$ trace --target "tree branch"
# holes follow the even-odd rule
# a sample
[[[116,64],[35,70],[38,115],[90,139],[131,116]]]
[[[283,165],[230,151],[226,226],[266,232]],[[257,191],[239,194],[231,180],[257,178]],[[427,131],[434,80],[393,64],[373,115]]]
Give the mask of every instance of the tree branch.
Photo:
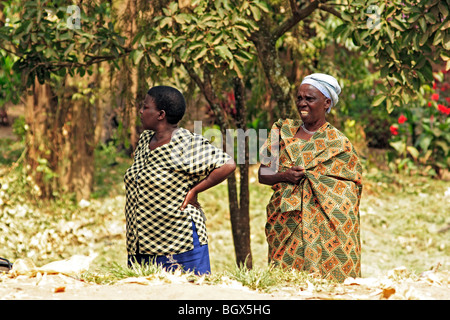
[[[48,61],[44,62],[40,62],[35,64],[33,70],[40,66],[45,66],[49,69],[53,71],[57,71],[63,68],[67,68],[72,69],[70,68],[86,67],[103,62],[107,61],[111,61],[117,59],[128,56],[131,53],[132,49],[124,48],[125,52],[120,54],[117,56],[87,56],[92,59],[88,61],[83,63],[77,62],[59,62],[53,63]]]
[[[342,17],[341,13],[332,7],[324,5],[325,4],[321,3],[319,5],[319,9],[320,9],[329,13],[330,13],[339,18],[342,19]]]
[[[274,41],[278,40],[279,38],[293,27],[300,21],[311,15],[311,13],[319,7],[319,1],[314,1],[306,7],[302,9],[299,9],[294,0],[289,0],[292,12],[292,16],[282,23],[279,27],[275,29],[273,38],[271,39]]]
[[[6,48],[2,46],[0,46],[0,50],[1,49],[17,57],[22,57],[22,55],[18,54],[18,53]]]
[[[224,117],[223,111],[220,106],[219,101],[215,93],[213,88],[212,83],[209,72],[206,68],[203,71],[203,81],[200,77],[194,70],[192,66],[189,63],[183,62],[178,57],[174,58],[181,63],[187,71],[189,75],[194,81],[200,89],[205,98],[209,104],[215,115],[220,127],[224,128],[226,123]]]

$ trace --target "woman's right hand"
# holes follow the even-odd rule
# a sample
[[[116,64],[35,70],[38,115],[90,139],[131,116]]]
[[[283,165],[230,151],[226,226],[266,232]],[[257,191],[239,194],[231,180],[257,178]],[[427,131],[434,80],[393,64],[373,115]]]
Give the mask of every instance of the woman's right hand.
[[[295,166],[290,168],[281,174],[284,176],[285,182],[288,182],[294,184],[298,184],[301,180],[303,177],[305,173],[305,168],[300,166]]]
[[[283,172],[275,172],[269,167],[262,165],[261,164],[258,174],[259,181],[260,183],[273,186],[275,184],[282,182],[286,182],[291,183],[296,185],[300,182],[303,177],[305,173],[305,168],[298,166],[294,166]]]

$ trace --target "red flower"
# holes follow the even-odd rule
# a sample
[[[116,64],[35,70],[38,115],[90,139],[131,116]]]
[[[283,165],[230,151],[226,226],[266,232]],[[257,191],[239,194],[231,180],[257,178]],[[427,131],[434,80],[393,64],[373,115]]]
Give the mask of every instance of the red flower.
[[[431,100],[438,101],[439,99],[439,94],[435,93],[431,95]]]
[[[435,91],[437,84],[436,86],[436,81],[434,81],[433,84],[433,88]]]
[[[450,108],[448,107],[443,106],[445,105],[438,104],[438,110],[443,113],[449,115],[450,115]]]
[[[390,131],[392,135],[398,135],[398,127],[394,125],[391,125],[390,127]]]
[[[401,124],[405,123],[407,120],[407,119],[402,113],[398,119],[398,123]]]
[[[227,93],[228,102],[230,102],[232,104],[236,103],[235,102],[235,97],[233,92],[228,92],[230,93]]]
[[[431,107],[432,105],[432,103],[430,102],[428,102],[428,107]]]
[[[450,105],[450,97],[447,97],[445,98],[448,104]]]

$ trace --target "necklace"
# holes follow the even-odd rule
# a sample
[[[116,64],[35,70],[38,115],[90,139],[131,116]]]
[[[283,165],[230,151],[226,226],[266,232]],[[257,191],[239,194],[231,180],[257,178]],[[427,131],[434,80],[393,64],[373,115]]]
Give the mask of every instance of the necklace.
[[[312,135],[316,132],[318,131],[310,131],[306,129],[304,124],[301,125],[303,126],[301,126],[304,131],[308,134]]]

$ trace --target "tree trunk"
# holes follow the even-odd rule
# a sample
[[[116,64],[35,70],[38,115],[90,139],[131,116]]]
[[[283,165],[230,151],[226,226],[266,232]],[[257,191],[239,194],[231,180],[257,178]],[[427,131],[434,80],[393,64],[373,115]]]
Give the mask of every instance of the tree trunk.
[[[257,50],[258,58],[261,63],[267,79],[271,88],[273,96],[272,98],[277,102],[277,106],[280,111],[280,117],[283,118],[296,116],[296,113],[288,79],[284,73],[276,47],[276,39],[274,39],[269,27],[266,22],[262,21],[258,32],[252,35],[252,40]]]
[[[138,95],[138,68],[126,57],[120,61],[120,70],[115,71],[116,88],[118,93],[115,97],[117,109],[114,111],[121,125],[122,130],[117,131],[121,141],[127,151],[130,156],[136,148],[139,138],[139,134],[137,128],[137,119],[139,98]],[[139,5],[137,0],[127,0],[124,4],[121,19],[123,23],[121,27],[127,36],[126,47],[133,47],[132,42],[137,31],[137,9]],[[138,47],[135,43],[134,48]]]
[[[82,199],[89,199],[93,187],[94,175],[94,165],[95,161],[94,157],[95,143],[95,123],[93,115],[93,107],[84,99],[80,99],[72,102],[71,109],[69,115],[71,123],[67,136],[65,152],[60,160],[60,171],[66,173],[61,175],[60,182],[67,187],[69,192],[74,192],[78,202]],[[68,162],[63,160],[68,158]]]
[[[26,122],[29,127],[26,136],[27,149],[26,160],[26,166],[30,175],[39,189],[38,197],[49,199],[54,198],[63,192],[72,192],[76,194],[77,200],[88,199],[92,190],[94,171],[94,150],[96,145],[95,134],[96,121],[94,115],[94,107],[90,104],[88,96],[73,100],[73,94],[78,92],[81,88],[75,85],[82,79],[70,79],[62,84],[59,89],[52,86],[48,83],[41,84],[35,79],[31,94],[27,96],[26,105]],[[94,81],[94,86],[100,85]]]
[[[26,97],[25,114],[25,121],[29,128],[26,133],[26,149],[25,166],[27,170],[27,175],[31,176],[37,188],[33,188],[39,198],[52,198],[57,188],[56,183],[56,175],[55,170],[57,166],[57,157],[55,150],[53,125],[58,125],[54,117],[57,106],[57,100],[49,84],[40,84],[36,77],[31,90]]]
[[[236,254],[238,265],[245,263],[246,267],[251,270],[252,266],[252,260],[250,234],[250,223],[249,200],[249,155],[248,136],[244,136],[244,150],[238,150],[238,154],[244,152],[244,163],[238,164],[240,173],[240,179],[239,208],[237,212],[231,215],[231,220]],[[236,77],[234,80],[234,90],[237,114],[236,112],[236,122],[237,128],[241,130],[242,134],[246,132],[246,117],[244,84],[240,78]],[[236,250],[237,246],[241,249]]]
[[[252,268],[252,259],[250,243],[249,205],[248,204],[249,199],[248,182],[248,151],[247,154],[247,168],[241,169],[240,190],[240,202],[238,198],[236,173],[231,174],[227,179],[228,186],[229,206],[232,231],[237,265],[244,265],[248,268]],[[227,123],[225,115],[220,105],[220,102],[215,93],[209,73],[207,69],[203,70],[203,81],[197,74],[189,64],[183,64],[189,75],[198,86],[214,113],[216,119],[221,129],[222,136],[227,137],[226,131]],[[245,117],[243,87],[241,80],[237,80],[235,87],[238,92],[239,100],[239,106],[241,117],[241,126],[245,121]],[[226,142],[230,139],[224,139],[224,149],[227,150]]]

